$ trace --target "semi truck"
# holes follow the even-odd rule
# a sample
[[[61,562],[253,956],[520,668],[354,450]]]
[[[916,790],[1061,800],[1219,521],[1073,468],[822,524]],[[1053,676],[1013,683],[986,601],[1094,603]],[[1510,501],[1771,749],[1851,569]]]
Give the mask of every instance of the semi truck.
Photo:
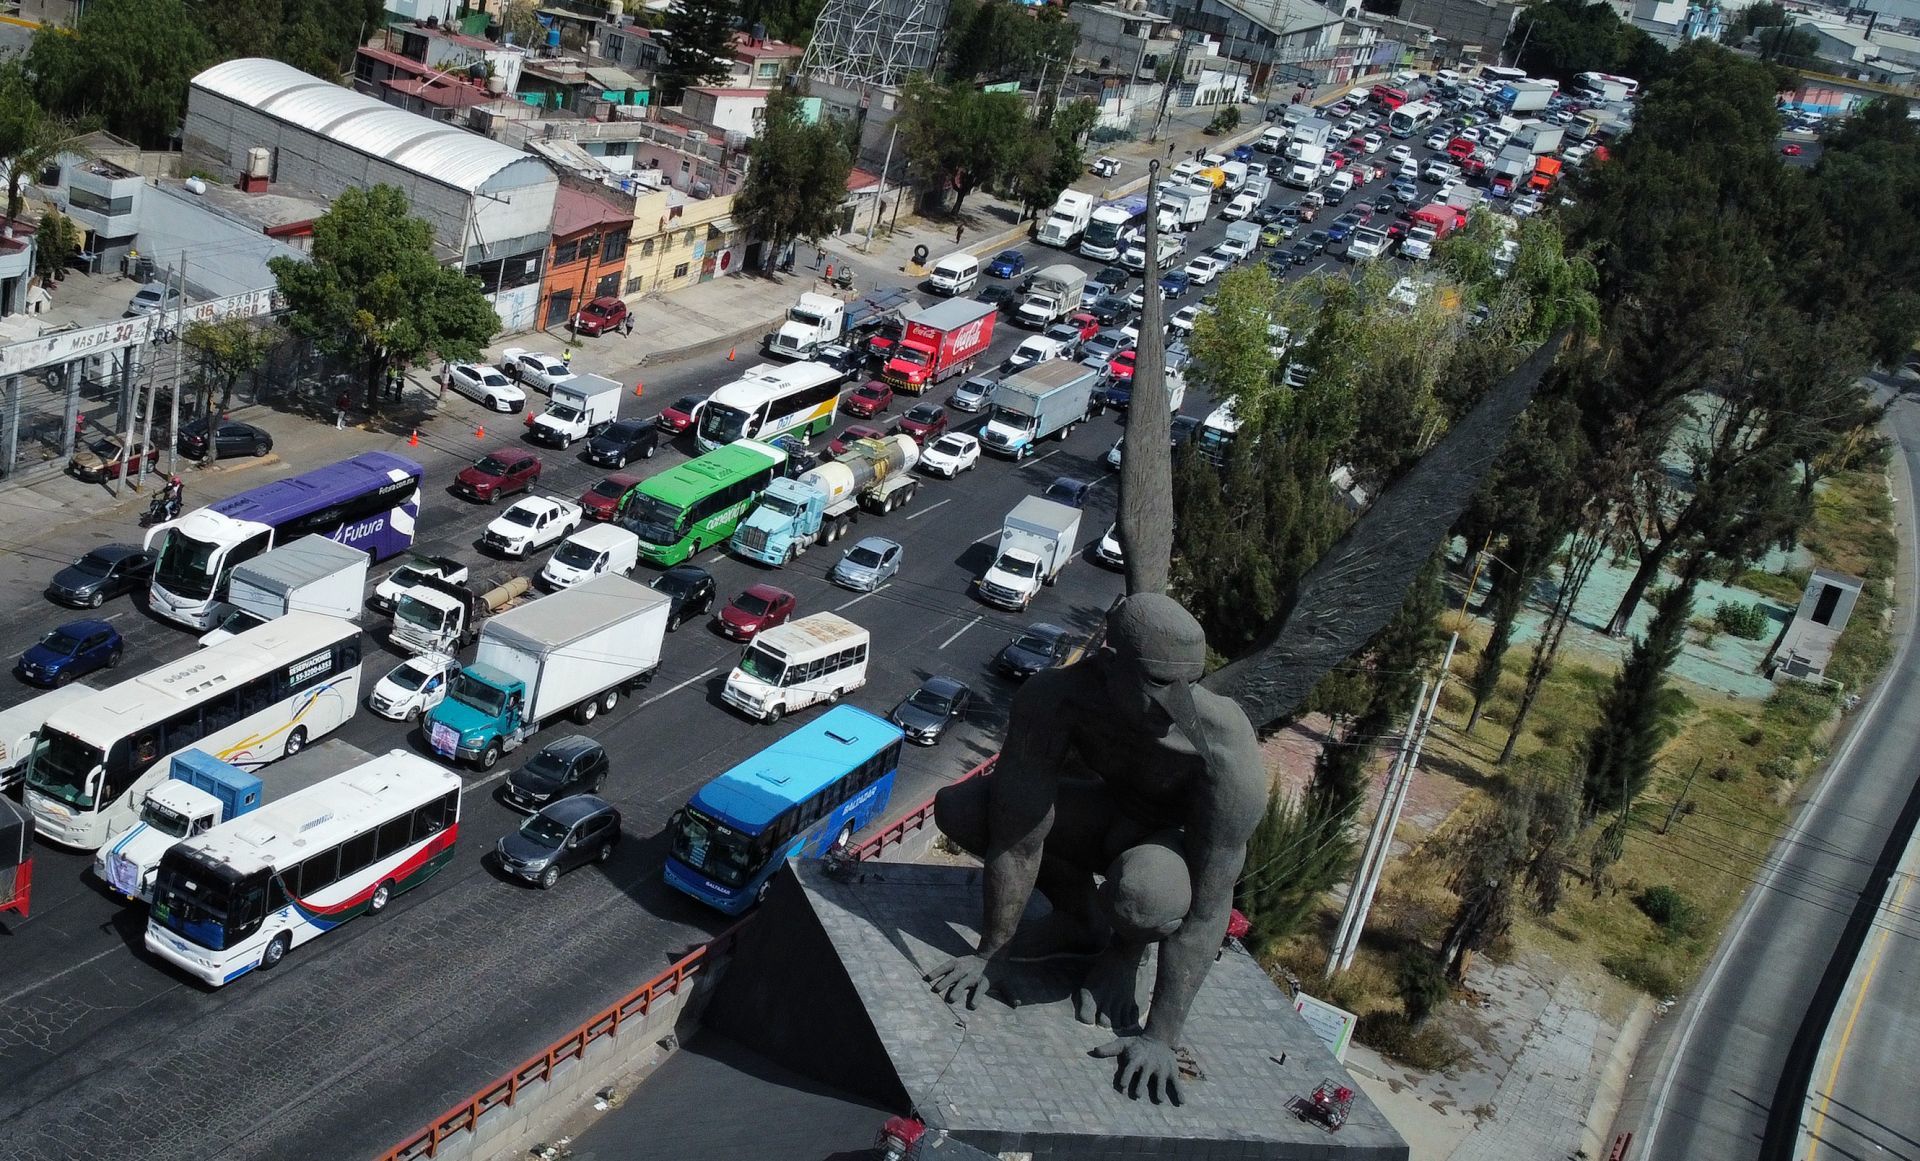
[[[1069,189],[1061,192],[1045,220],[1038,228],[1034,237],[1039,244],[1064,249],[1068,249],[1078,244],[1089,224],[1095,201],[1093,194]]]
[[[475,642],[487,618],[514,607],[526,598],[532,585],[525,576],[502,577],[481,590],[429,576],[404,592],[397,603],[389,636],[390,644],[410,654],[451,654]]]
[[[1056,359],[1022,370],[1002,380],[994,391],[994,406],[987,423],[979,433],[983,448],[1019,460],[1031,455],[1040,440],[1050,435],[1065,440],[1075,425],[1104,412],[1104,399],[1095,390],[1102,374],[1099,369],[1064,359]]]
[[[1325,149],[1317,145],[1303,145],[1287,173],[1284,183],[1291,187],[1304,190],[1311,190],[1319,184],[1321,167],[1326,155]]]
[[[351,620],[361,615],[367,583],[369,560],[368,554],[317,534],[311,534],[234,567],[226,601],[236,609],[267,622],[293,611],[308,611]]]
[[[1036,273],[1031,290],[1016,312],[1016,320],[1022,324],[1039,330],[1064,318],[1079,307],[1086,280],[1086,273],[1076,266],[1063,263],[1049,266]]]
[[[975,583],[975,594],[983,601],[1005,609],[1024,612],[1043,585],[1052,585],[1074,554],[1081,512],[1071,506],[1029,495],[1005,517],[994,561]]]
[[[911,502],[919,483],[910,473],[920,457],[919,445],[909,436],[897,434],[880,439],[855,441],[845,453],[800,475],[797,479],[775,479],[765,489],[756,508],[738,526],[730,542],[733,551],[748,559],[779,568],[802,554],[812,545],[829,543],[843,536],[861,508],[881,515]]]
[[[812,293],[802,294],[779,329],[766,337],[765,347],[769,355],[796,360],[812,358],[821,347],[838,342],[857,343],[916,304],[911,292],[900,287],[878,289],[850,302],[831,295]]]
[[[908,317],[900,340],[892,346],[881,377],[897,390],[917,394],[952,377],[971,373],[977,358],[986,352],[992,341],[997,309],[993,304],[973,299],[948,299]]]
[[[581,725],[616,707],[620,694],[648,683],[658,668],[671,605],[670,597],[627,578],[608,574],[488,619],[481,631],[475,661],[456,675],[446,698],[427,713],[422,729],[429,747],[439,756],[491,770],[502,754],[518,748],[546,723],[569,714]]]
[[[594,374],[582,374],[553,386],[545,413],[529,421],[527,435],[532,441],[560,448],[567,448],[577,441],[597,434],[617,419],[623,390],[619,382]]]
[[[254,811],[266,801],[268,787],[259,776],[194,748],[173,756],[168,778],[147,791],[136,822],[113,833],[95,855],[92,871],[114,894],[125,900],[151,902],[153,881],[161,856],[177,842],[204,833],[215,826]],[[372,760],[372,755],[339,739],[330,739],[274,764],[270,792],[278,798],[313,785],[347,769]]]

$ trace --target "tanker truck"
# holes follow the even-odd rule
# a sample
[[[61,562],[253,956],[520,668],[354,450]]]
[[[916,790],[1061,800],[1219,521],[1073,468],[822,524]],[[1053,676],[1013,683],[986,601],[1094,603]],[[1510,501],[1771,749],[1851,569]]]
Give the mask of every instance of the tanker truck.
[[[437,653],[451,655],[477,640],[483,623],[493,615],[520,604],[530,592],[530,580],[523,575],[499,579],[483,591],[428,576],[402,594],[396,606],[389,641],[394,646],[412,654]]]
[[[896,434],[877,439],[855,441],[845,453],[792,479],[776,479],[766,487],[755,510],[739,524],[730,542],[734,552],[748,559],[777,567],[786,564],[815,543],[827,543],[840,538],[855,519],[859,508],[883,514],[910,502],[919,482],[909,474],[919,458],[919,447],[910,436]]]

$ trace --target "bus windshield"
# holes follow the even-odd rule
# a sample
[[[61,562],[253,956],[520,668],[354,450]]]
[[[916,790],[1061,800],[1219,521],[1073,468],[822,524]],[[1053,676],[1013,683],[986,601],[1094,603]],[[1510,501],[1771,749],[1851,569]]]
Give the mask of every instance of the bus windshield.
[[[197,869],[171,852],[163,856],[155,881],[151,916],[167,929],[211,950],[224,950],[226,943],[226,923],[232,898],[231,884]]]
[[[750,416],[745,412],[729,406],[710,402],[702,412],[700,424],[700,435],[708,441],[718,444],[730,443],[753,434],[745,430]]]
[[[758,852],[752,836],[729,827],[690,806],[683,810],[673,829],[671,854],[681,862],[728,887],[742,887],[758,868]]]
[[[499,688],[477,679],[463,671],[454,676],[449,693],[458,701],[479,710],[490,717],[497,717],[505,711],[507,693]]]
[[[212,562],[223,546],[212,542],[200,540],[176,528],[167,530],[161,539],[158,559],[155,569],[155,579],[168,590],[191,598],[204,598],[212,595],[216,582]]]
[[[739,664],[739,669],[749,676],[772,685],[780,685],[785,668],[785,661],[756,646],[746,650]]]
[[[627,526],[643,540],[655,545],[673,545],[684,537],[684,510],[678,505],[641,492],[630,498],[627,511]]]
[[[1125,221],[1116,221],[1095,219],[1085,232],[1084,243],[1100,247],[1112,247],[1119,239],[1129,223]]]
[[[92,808],[95,804],[94,792],[97,785],[93,776],[105,759],[100,748],[63,732],[48,731],[34,755],[26,776],[28,787],[82,809]]]

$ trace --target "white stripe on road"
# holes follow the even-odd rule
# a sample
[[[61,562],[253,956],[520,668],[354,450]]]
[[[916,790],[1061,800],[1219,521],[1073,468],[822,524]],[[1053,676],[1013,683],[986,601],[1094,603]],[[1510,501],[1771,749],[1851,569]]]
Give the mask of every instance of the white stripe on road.
[[[891,587],[890,583],[862,594],[836,607],[835,612],[842,611]]]
[[[984,614],[977,616],[966,624],[962,626],[940,644],[937,648],[943,650],[960,636],[984,619]]]
[[[953,502],[950,496],[907,517],[908,521],[916,520],[923,516],[948,503]]]
[[[1028,466],[1036,465],[1055,454],[1064,449],[1057,447],[1055,449],[1026,462]]]
[[[639,707],[643,707],[653,704],[678,691],[703,680],[718,672],[720,667],[714,666],[639,703]]]

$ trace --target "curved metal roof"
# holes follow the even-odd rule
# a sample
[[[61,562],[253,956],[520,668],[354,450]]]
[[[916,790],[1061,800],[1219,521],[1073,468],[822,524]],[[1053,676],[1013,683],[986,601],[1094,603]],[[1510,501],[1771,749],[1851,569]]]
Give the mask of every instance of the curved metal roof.
[[[239,58],[211,67],[193,78],[192,85],[435,181],[473,193],[496,174],[517,161],[537,159],[491,139],[394,107],[374,98],[312,76],[282,62],[260,58]]]

